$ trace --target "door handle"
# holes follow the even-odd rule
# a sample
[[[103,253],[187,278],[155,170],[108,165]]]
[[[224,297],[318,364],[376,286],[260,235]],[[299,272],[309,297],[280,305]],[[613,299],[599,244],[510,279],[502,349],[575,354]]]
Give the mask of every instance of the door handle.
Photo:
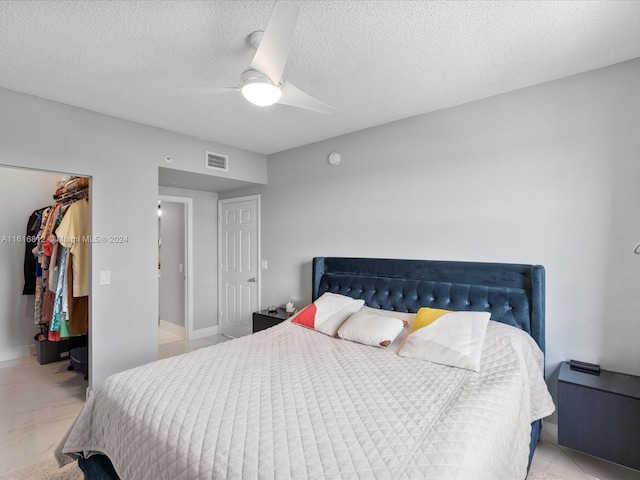
[[[249,282],[255,283],[256,281],[256,277],[251,277],[253,278],[248,279],[248,283]]]

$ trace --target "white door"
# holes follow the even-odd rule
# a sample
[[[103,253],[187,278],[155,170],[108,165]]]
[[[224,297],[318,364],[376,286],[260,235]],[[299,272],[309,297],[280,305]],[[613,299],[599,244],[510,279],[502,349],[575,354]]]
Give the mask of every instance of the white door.
[[[232,337],[238,337],[252,333],[252,312],[259,310],[259,298],[260,286],[259,267],[260,263],[259,228],[260,196],[255,196],[219,200],[219,303],[220,307],[219,316],[220,333]]]

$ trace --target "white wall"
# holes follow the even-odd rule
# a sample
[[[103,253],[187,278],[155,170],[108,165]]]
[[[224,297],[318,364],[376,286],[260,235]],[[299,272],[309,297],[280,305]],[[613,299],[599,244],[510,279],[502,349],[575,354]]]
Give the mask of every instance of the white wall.
[[[92,271],[90,331],[91,353],[90,383],[92,388],[109,374],[157,359],[157,328],[158,306],[157,259],[157,221],[158,167],[166,165],[163,158],[169,154],[174,158],[171,168],[210,174],[204,167],[204,151],[208,149],[229,155],[232,161],[226,177],[266,184],[266,167],[265,156],[118,119],[26,95],[0,89],[0,164],[66,172],[92,176],[92,232],[94,236],[122,235],[128,237],[128,244],[94,243],[92,247]],[[99,285],[99,273],[102,269],[111,271],[111,285]],[[0,303],[16,301],[0,290]]]
[[[193,327],[195,331],[218,326],[217,277],[217,209],[218,193],[166,187],[159,187],[159,195],[193,198],[193,276],[194,280],[193,291]]]
[[[0,203],[3,207],[0,211],[0,286],[0,324],[0,361],[19,358],[29,353],[28,345],[33,344],[37,329],[34,322],[34,295],[22,295],[24,280],[23,270],[25,254],[24,238],[29,218],[33,211],[52,204],[57,182],[62,174],[21,169],[0,167]]]
[[[185,286],[186,282],[185,233],[185,204],[163,201],[161,207],[162,215],[159,219],[161,244],[159,261],[161,266],[159,280],[159,318],[185,328]]]
[[[603,364],[603,368],[640,375],[640,321],[640,255],[632,255],[633,246],[640,240],[640,135],[637,130],[640,123],[640,59],[603,69],[347,135],[269,156],[269,186],[224,193],[224,197],[262,193],[262,258],[269,261],[269,269],[263,273],[263,304],[281,303],[290,298],[302,305],[311,300],[311,257],[324,255],[457,260],[543,264],[547,272],[547,370],[549,386],[554,393],[559,362],[572,358]],[[342,165],[331,167],[326,158],[332,150],[342,153]]]

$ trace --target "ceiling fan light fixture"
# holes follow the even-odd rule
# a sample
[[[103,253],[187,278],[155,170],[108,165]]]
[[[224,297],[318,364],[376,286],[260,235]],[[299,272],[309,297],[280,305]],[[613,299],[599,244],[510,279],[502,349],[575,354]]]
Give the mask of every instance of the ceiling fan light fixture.
[[[282,97],[282,87],[275,85],[265,76],[254,70],[249,70],[243,73],[241,80],[241,91],[243,96],[251,103],[258,106],[270,106],[277,102]]]
[[[267,83],[256,82],[244,85],[241,90],[244,97],[250,102],[258,106],[270,106],[277,102],[282,97],[282,90],[275,85]]]

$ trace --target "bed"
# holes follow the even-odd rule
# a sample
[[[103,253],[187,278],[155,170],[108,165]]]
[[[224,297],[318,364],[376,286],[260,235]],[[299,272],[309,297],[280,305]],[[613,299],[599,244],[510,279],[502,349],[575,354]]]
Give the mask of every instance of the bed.
[[[261,332],[113,375],[98,386],[55,453],[60,465],[78,458],[89,480],[107,478],[136,479],[312,479],[316,478],[401,479],[524,479],[540,433],[541,420],[555,409],[543,379],[544,325],[544,268],[536,265],[414,260],[321,257],[313,258],[312,301],[317,301],[326,293],[364,300],[366,306],[389,315],[411,315],[424,306],[451,311],[491,312],[477,372],[400,356],[404,333],[385,349],[331,337],[288,321]]]

